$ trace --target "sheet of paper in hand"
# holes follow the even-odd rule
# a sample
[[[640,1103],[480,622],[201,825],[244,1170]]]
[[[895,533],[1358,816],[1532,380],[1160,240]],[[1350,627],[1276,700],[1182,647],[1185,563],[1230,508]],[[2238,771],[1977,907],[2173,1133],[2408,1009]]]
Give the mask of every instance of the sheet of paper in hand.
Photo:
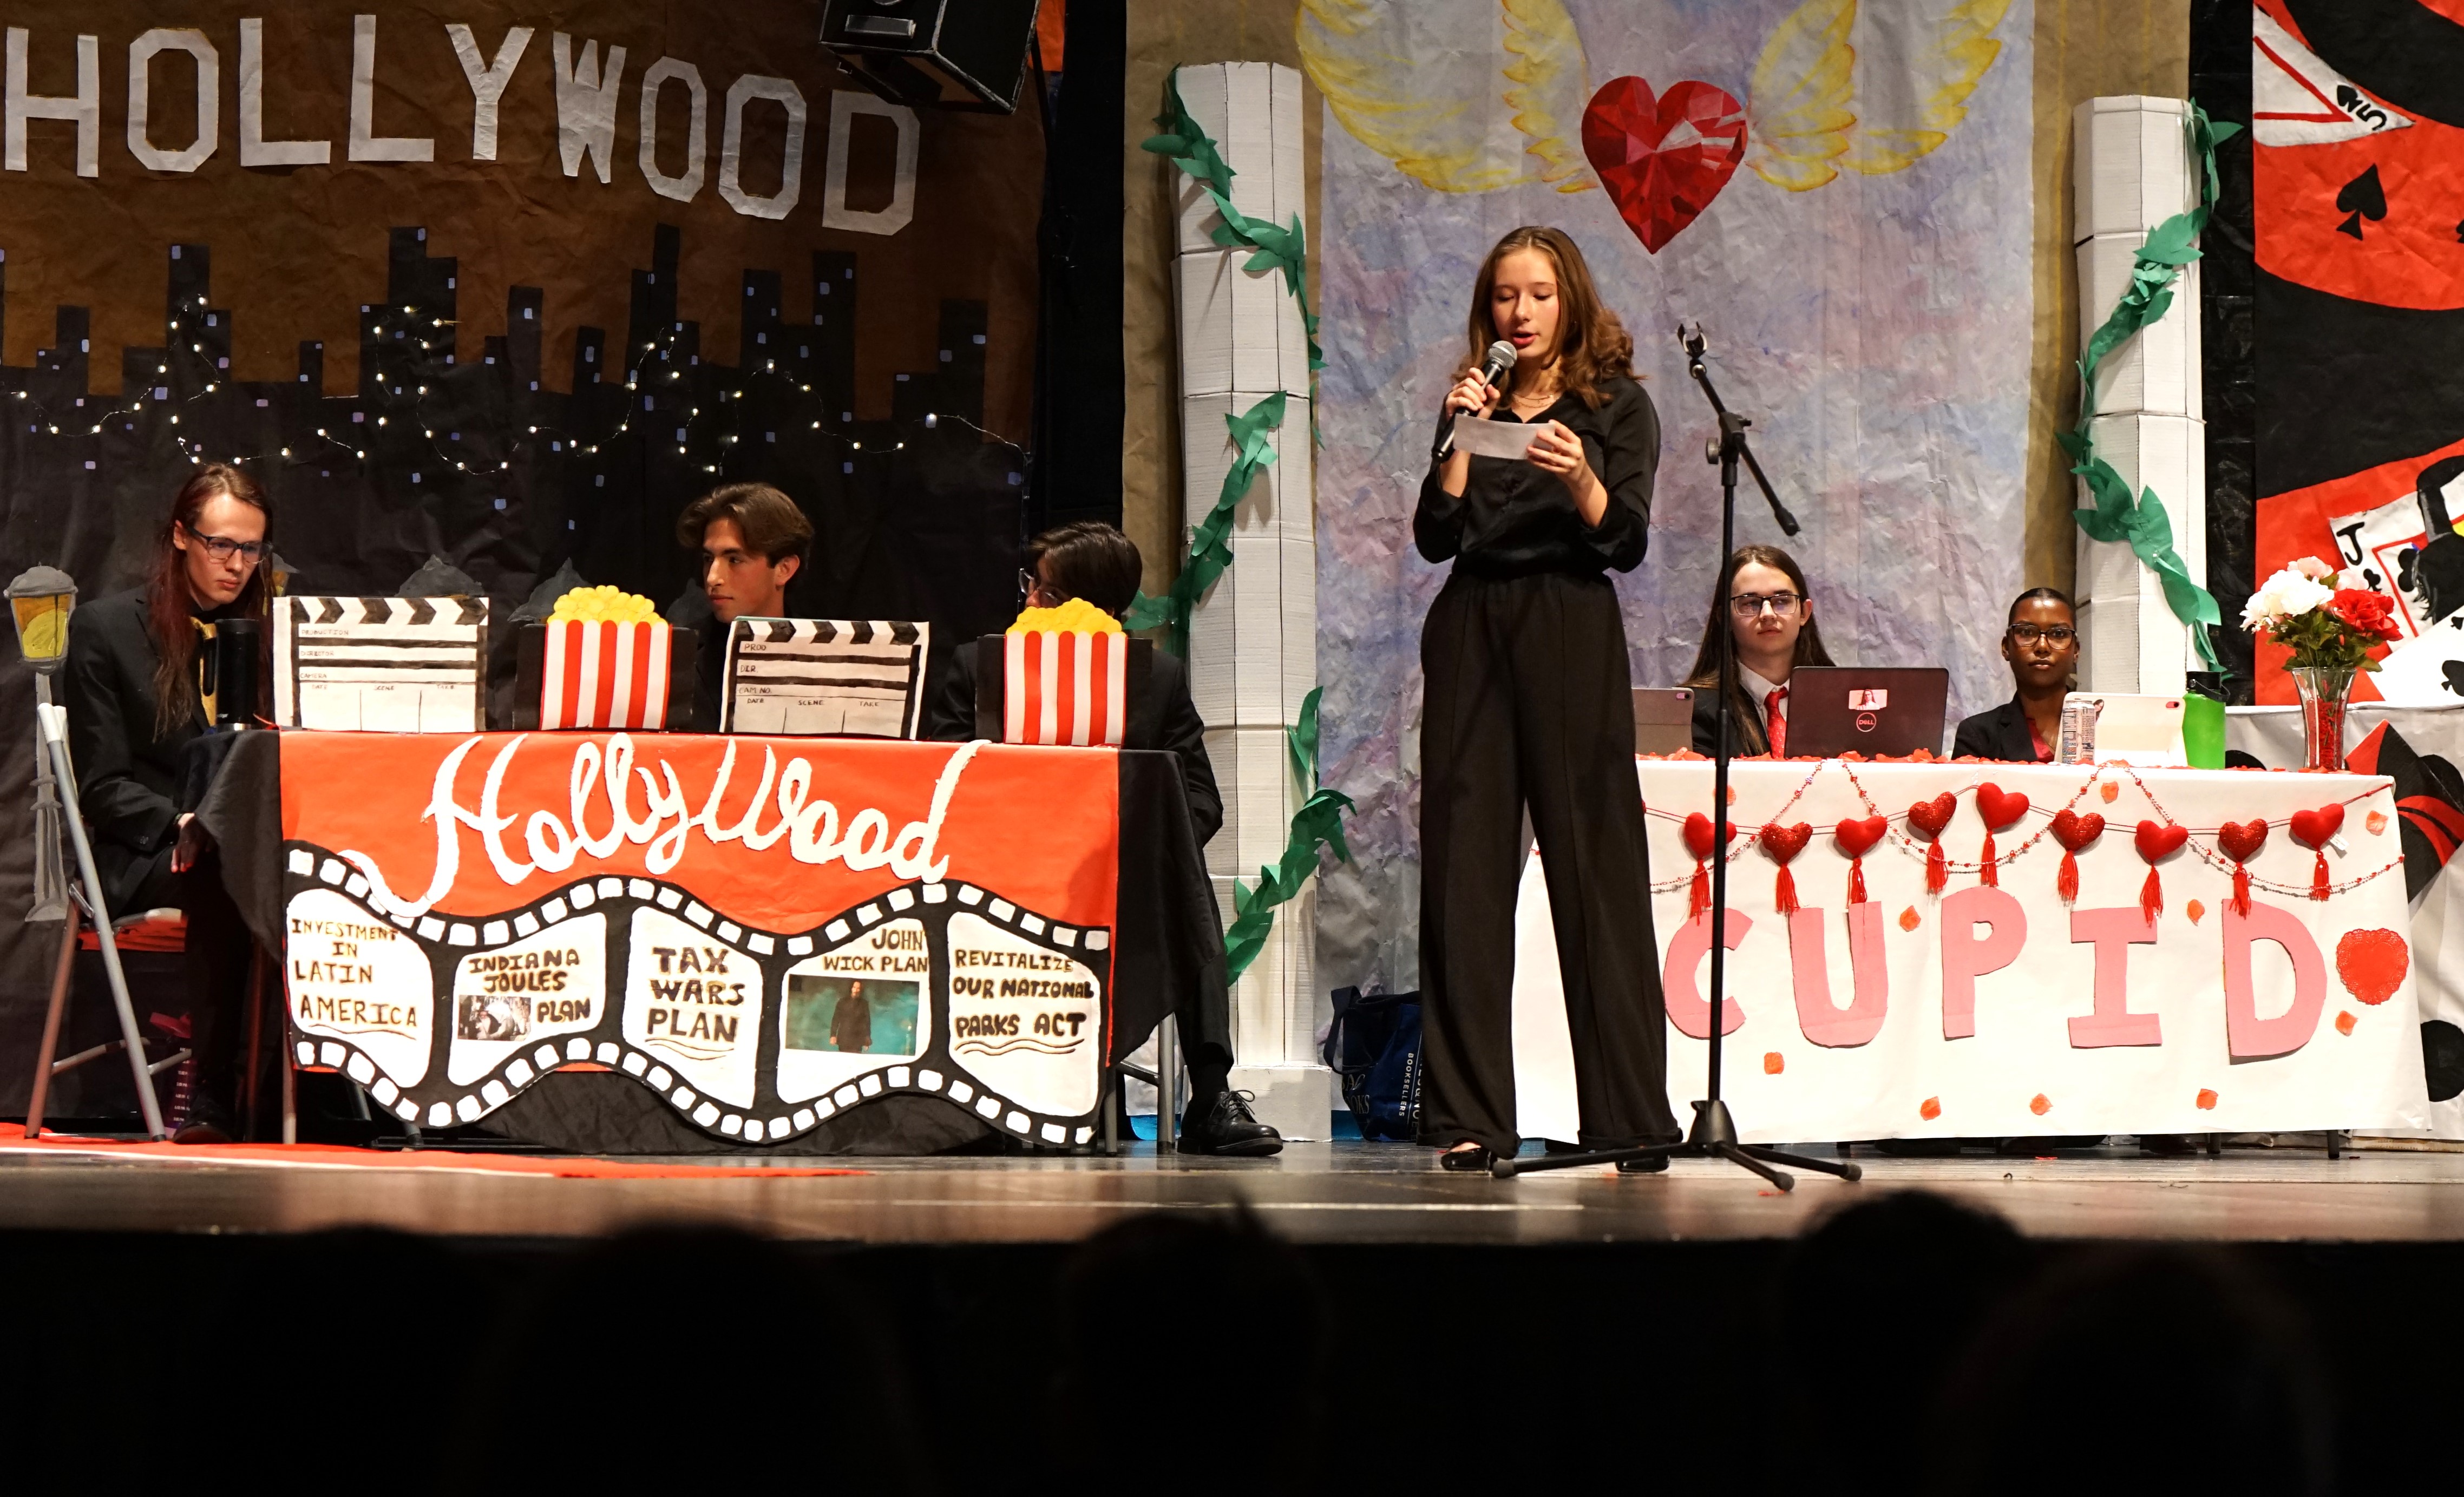
[[[1524,459],[1529,445],[1540,429],[1536,425],[1471,417],[1458,419],[1455,429],[1456,448],[1471,455],[1513,459]]]

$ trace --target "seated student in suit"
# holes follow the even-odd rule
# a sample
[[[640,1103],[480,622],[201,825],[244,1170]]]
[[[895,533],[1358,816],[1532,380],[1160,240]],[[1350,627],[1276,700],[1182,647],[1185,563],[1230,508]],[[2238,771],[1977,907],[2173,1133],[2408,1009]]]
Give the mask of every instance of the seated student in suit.
[[[1278,1132],[1254,1118],[1243,1094],[1228,1090],[1231,1050],[1228,994],[1218,966],[1199,993],[1178,996],[1178,1028],[1192,1086],[1177,1145],[1182,1153],[1252,1156],[1274,1154],[1283,1146]],[[1113,526],[1083,520],[1043,533],[1029,542],[1021,582],[1026,606],[1054,606],[1077,597],[1118,618],[1137,592],[1143,563],[1135,545]],[[1190,697],[1186,668],[1180,660],[1158,649],[1144,699],[1133,703],[1123,746],[1170,751],[1180,760],[1196,838],[1202,847],[1221,827],[1223,809],[1203,740],[1204,725]],[[967,641],[955,648],[926,717],[925,737],[960,742],[976,737],[979,641]]]
[[[1785,759],[1789,678],[1795,667],[1834,665],[1820,639],[1805,574],[1793,558],[1778,547],[1757,544],[1741,547],[1728,559],[1715,589],[1693,672],[1683,684],[1693,690],[1693,748],[1707,757],[1716,749],[1721,628],[1729,628],[1735,643],[1736,675],[1729,700],[1729,746],[1734,758],[1769,754]]]
[[[2058,590],[2041,587],[2026,591],[2013,604],[2000,648],[2016,686],[2012,700],[1963,719],[1955,736],[1952,755],[2018,762],[2051,762],[2057,740],[2062,705],[2078,660],[2079,642],[2072,602]]]
[[[678,517],[677,534],[680,544],[696,558],[710,617],[696,623],[701,638],[698,656],[694,729],[708,733],[719,731],[719,689],[728,629],[737,617],[786,617],[786,587],[801,569],[814,537],[812,525],[789,496],[765,484],[742,483],[723,486],[694,500]]]
[[[174,1140],[186,1144],[230,1142],[243,1132],[235,1099],[253,940],[223,883],[218,850],[200,824],[177,805],[186,750],[212,721],[200,672],[221,621],[267,618],[272,584],[263,566],[271,517],[262,493],[247,473],[223,464],[206,464],[187,477],[155,541],[149,578],[143,586],[102,598],[72,613],[63,684],[80,810],[88,827],[105,909],[114,918],[160,907],[178,907],[187,916],[185,950],[195,1068],[190,1112]]]

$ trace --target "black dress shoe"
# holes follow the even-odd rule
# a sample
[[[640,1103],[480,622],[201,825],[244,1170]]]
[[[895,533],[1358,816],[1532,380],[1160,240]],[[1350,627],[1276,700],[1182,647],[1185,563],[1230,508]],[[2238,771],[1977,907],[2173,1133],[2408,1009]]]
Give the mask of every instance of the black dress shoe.
[[[1285,1143],[1277,1130],[1257,1120],[1250,1110],[1251,1093],[1226,1090],[1199,1116],[1194,1109],[1183,1116],[1177,1146],[1179,1153],[1223,1156],[1265,1156],[1279,1153]]]
[[[1486,1147],[1474,1146],[1467,1148],[1455,1148],[1441,1154],[1440,1157],[1441,1168],[1449,1171],[1488,1174],[1495,1156]]]
[[[1642,1158],[1619,1160],[1615,1166],[1619,1174],[1645,1174],[1665,1172],[1669,1167],[1669,1156],[1663,1155]]]

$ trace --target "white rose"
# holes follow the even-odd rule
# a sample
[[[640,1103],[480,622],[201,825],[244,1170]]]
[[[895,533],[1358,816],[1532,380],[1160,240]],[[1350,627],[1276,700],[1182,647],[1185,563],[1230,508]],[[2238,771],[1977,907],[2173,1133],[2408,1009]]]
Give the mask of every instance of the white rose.
[[[2289,566],[2269,577],[2263,585],[2250,597],[2242,615],[2244,629],[2255,632],[2273,627],[2328,603],[2334,591],[2303,574],[2298,567]]]

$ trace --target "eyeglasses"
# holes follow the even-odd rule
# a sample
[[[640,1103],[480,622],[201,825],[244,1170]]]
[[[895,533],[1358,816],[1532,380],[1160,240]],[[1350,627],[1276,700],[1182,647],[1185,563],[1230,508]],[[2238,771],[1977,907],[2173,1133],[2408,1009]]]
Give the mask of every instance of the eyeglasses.
[[[1045,581],[1034,572],[1021,569],[1016,576],[1022,601],[1033,600],[1040,591],[1050,600],[1049,606],[1068,601],[1069,595]]]
[[[2036,625],[2021,623],[2010,626],[2008,632],[2013,640],[2023,646],[2034,645],[2041,638],[2050,641],[2058,648],[2073,643],[2077,637],[2076,629],[2066,626],[2057,626],[2041,628]]]
[[[183,529],[202,545],[215,562],[227,562],[236,557],[253,568],[263,557],[268,548],[264,541],[241,541],[220,537],[210,536],[189,529],[184,525]]]
[[[1799,593],[1781,591],[1766,595],[1749,594],[1734,595],[1728,600],[1734,615],[1742,619],[1757,619],[1767,606],[1784,615],[1793,613],[1804,600]]]

